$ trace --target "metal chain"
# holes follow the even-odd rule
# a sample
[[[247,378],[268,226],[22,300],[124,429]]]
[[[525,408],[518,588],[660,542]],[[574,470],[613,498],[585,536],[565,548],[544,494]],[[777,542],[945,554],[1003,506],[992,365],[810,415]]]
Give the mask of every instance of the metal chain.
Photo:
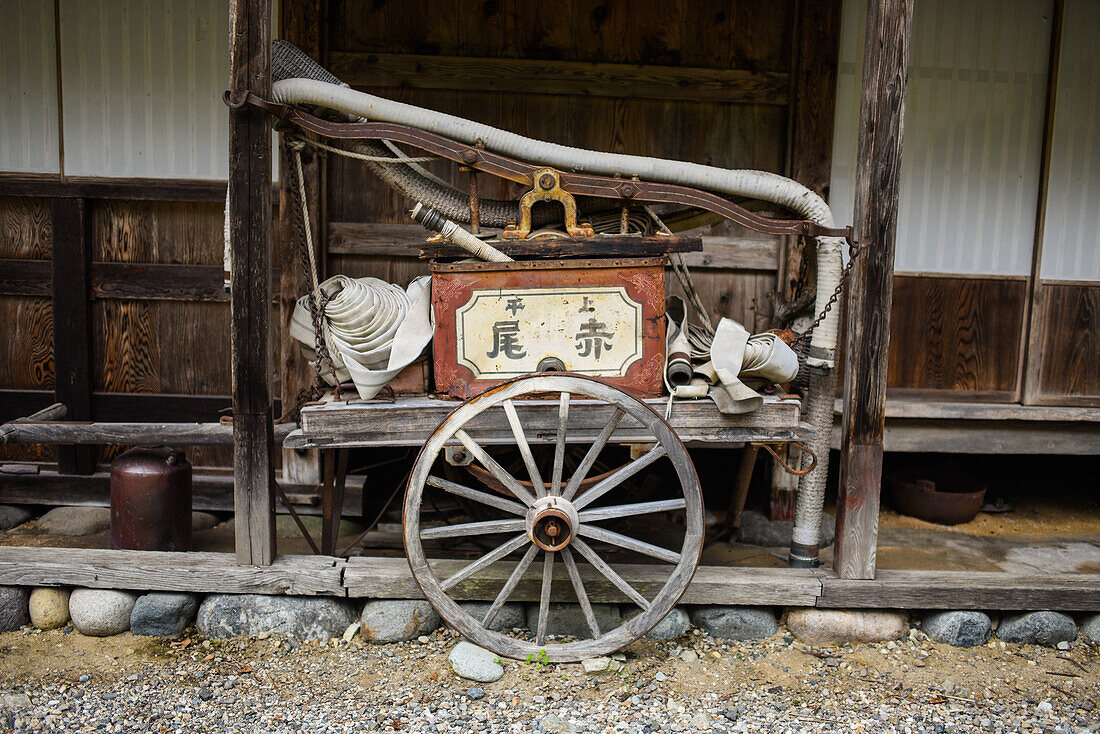
[[[842,270],[838,284],[823,309],[805,331],[797,337],[791,345],[793,347],[806,341],[810,338],[817,327],[826,317],[846,287],[852,270],[858,257],[867,249],[867,245],[851,244],[849,248],[849,262]]]

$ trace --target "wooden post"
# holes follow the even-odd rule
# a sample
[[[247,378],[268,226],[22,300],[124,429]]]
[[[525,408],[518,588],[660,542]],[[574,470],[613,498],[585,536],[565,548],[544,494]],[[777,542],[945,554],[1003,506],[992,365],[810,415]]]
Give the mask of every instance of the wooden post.
[[[855,267],[848,293],[845,355],[843,428],[834,570],[844,579],[869,579],[874,578],[881,483],[888,350],[905,96],[907,84],[913,0],[869,0],[861,100],[855,205],[855,229],[859,244],[869,247]]]
[[[66,406],[69,421],[91,421],[91,344],[90,284],[91,254],[90,218],[86,201],[81,198],[55,198],[50,200],[53,234],[52,263],[53,285],[53,346],[55,373],[55,399]],[[58,473],[87,475],[95,472],[97,448],[93,446],[62,445],[58,447]]]
[[[280,146],[281,184],[279,191],[279,217],[276,230],[276,256],[280,269],[278,292],[280,338],[277,343],[281,401],[284,411],[291,411],[301,391],[311,385],[313,373],[302,356],[298,343],[287,335],[296,302],[310,287],[310,280],[303,268],[297,244],[300,205],[296,172],[291,152],[284,141]],[[318,62],[323,62],[322,43],[323,16],[320,0],[284,0],[281,4],[281,36]],[[323,182],[323,162],[314,149],[306,148],[302,153],[302,166],[309,207],[313,240],[320,269],[319,277],[324,278],[325,240]],[[282,449],[283,482],[294,484],[318,484],[322,481],[320,451]]]
[[[269,565],[275,557],[272,389],[270,244],[271,240],[271,122],[266,114],[250,105],[230,110],[230,161],[229,174],[232,263],[232,291],[231,314],[234,423],[234,492],[237,560],[240,564]],[[266,98],[270,96],[270,0],[232,0],[230,12],[230,91],[236,93],[253,92]]]

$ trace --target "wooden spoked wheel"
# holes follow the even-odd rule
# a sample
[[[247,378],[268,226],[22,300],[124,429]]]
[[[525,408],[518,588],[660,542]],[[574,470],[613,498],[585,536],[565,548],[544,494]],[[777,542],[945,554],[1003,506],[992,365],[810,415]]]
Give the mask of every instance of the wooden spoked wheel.
[[[445,419],[423,447],[411,472],[404,505],[404,543],[411,570],[424,595],[444,620],[469,640],[509,658],[572,662],[616,651],[645,634],[668,614],[687,588],[698,562],[704,533],[703,506],[698,479],[687,450],[669,425],[643,402],[602,381],[573,374],[529,374],[466,401]],[[433,526],[422,524],[422,502],[427,487],[494,509],[502,519]],[[527,470],[529,485],[512,475],[463,427],[485,426],[492,413],[501,410]],[[537,620],[529,637],[491,628],[503,605],[513,597],[528,571],[537,578],[542,557]],[[444,446],[459,444],[511,494],[510,498],[488,489],[452,482],[442,477]],[[670,461],[679,486],[675,498],[631,503],[622,491],[625,481]],[[617,429],[628,431],[631,443],[650,446],[640,457],[625,462],[600,481],[580,491],[587,474]],[[576,641],[547,640],[550,602],[580,603],[590,636]],[[586,581],[636,605],[639,612],[611,629],[601,628],[586,589]],[[423,542],[476,538],[492,550],[473,560],[429,563]],[[630,583],[604,557],[653,558],[670,571]],[[499,589],[486,614],[479,619],[458,606],[472,584],[482,589],[492,581]],[[663,546],[638,538],[647,517],[671,516],[676,549],[671,549],[666,526]],[[555,453],[550,477],[541,477],[530,443],[549,442]],[[570,476],[563,476],[565,445],[583,442],[590,446]],[[537,396],[544,406],[539,425],[525,428],[520,414],[533,408],[522,396]],[[595,424],[570,430],[570,409],[575,417],[600,415]],[[625,519],[634,531],[617,532],[604,526]],[[519,557],[505,579],[497,564],[507,562],[513,554]],[[501,444],[499,431],[493,443]]]

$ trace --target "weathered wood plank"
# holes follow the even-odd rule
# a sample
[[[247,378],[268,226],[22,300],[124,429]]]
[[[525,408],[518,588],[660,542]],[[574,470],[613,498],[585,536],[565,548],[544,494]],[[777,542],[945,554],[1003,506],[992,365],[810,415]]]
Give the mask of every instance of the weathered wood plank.
[[[340,255],[401,257],[416,257],[419,249],[425,247],[427,232],[419,225],[346,222],[329,222],[328,253]],[[702,235],[701,250],[684,251],[685,262],[693,268],[712,269],[775,270],[778,266],[779,238],[762,238],[727,235]],[[537,245],[540,255],[551,256],[551,251],[542,249],[550,243],[541,240]],[[505,244],[502,249],[517,246]]]
[[[47,422],[20,420],[4,424],[9,431],[6,441],[13,443],[34,443],[88,445],[125,445],[139,443],[185,445],[233,445],[233,424],[209,423],[171,423],[149,422],[124,423],[88,422]],[[296,424],[282,423],[274,426],[275,436],[280,441],[296,428]]]
[[[681,602],[687,604],[727,604],[812,606],[820,593],[820,581],[812,570],[713,567],[702,566],[697,568]],[[395,598],[424,598],[413,578],[407,561],[403,558],[357,557],[348,559],[344,574],[345,586],[350,597]],[[474,578],[458,585],[448,592],[455,599],[491,601],[516,566],[516,562],[498,562]],[[671,567],[641,564],[615,564],[615,570],[642,595],[651,598],[665,582]],[[578,567],[587,593],[593,603],[616,603],[628,601],[623,594],[587,563],[579,563]],[[532,570],[520,582],[510,600],[532,602],[540,599],[541,573]],[[576,601],[564,564],[557,564],[554,576],[555,601]],[[429,562],[437,576],[446,577],[467,565],[471,561],[437,559]]]
[[[819,571],[823,587],[817,606],[836,608],[956,609],[1093,611],[1100,608],[1100,574],[1060,574],[1022,575],[994,572],[920,571],[914,570],[879,570],[874,580],[841,579],[827,572]]]
[[[456,401],[410,396],[393,401],[356,401],[304,407],[301,418],[302,432],[292,434],[285,443],[288,447],[329,447],[363,445],[420,446],[444,418],[460,404]],[[790,441],[795,435],[805,439],[805,429],[799,421],[800,404],[798,400],[768,398],[762,407],[753,413],[736,416],[720,414],[710,401],[679,401],[674,404],[670,423],[685,443],[735,444],[750,440]],[[546,444],[555,442],[558,422],[556,401],[525,400],[514,403],[531,443]],[[571,404],[569,440],[593,441],[609,418],[613,408],[597,401],[577,400]],[[477,416],[464,429],[479,442],[489,445],[515,443],[503,410],[491,410]],[[626,417],[612,436],[613,444],[653,440],[632,418]],[[654,399],[649,405],[662,414],[667,401]]]
[[[231,328],[234,419],[234,461],[236,504],[236,545],[238,562],[248,565],[269,565],[275,559],[274,499],[271,326],[271,118],[251,105],[230,110],[230,159],[229,174],[232,270]],[[270,95],[270,0],[232,0],[230,8],[230,92],[239,95],[249,91],[265,98]]]
[[[217,266],[162,264],[98,263],[91,268],[92,297],[99,298],[150,300],[204,301],[230,301],[230,296],[223,288],[224,276],[223,267]]]
[[[886,418],[910,418],[952,420],[1063,422],[1100,423],[1100,408],[1064,406],[1040,406],[1009,404],[955,402],[932,402],[920,400],[905,400],[888,398],[886,404]],[[834,414],[841,415],[843,403],[839,398],[835,404]]]
[[[168,591],[187,591],[203,593],[242,593],[345,596],[342,580],[344,560],[326,556],[283,556],[264,566],[236,565],[231,554],[203,552],[172,553],[168,552],[27,547],[0,547],[0,584],[27,586],[74,586],[96,588]]]
[[[355,87],[397,87],[456,91],[501,92],[522,94],[577,95],[600,97],[620,97],[784,106],[788,103],[789,75],[780,72],[543,60],[433,56],[410,54],[336,52],[329,55],[329,68],[341,80]]]
[[[173,201],[216,202],[225,201],[225,181],[172,180],[164,179],[108,179],[88,177],[68,177],[63,181],[54,176],[36,176],[4,175],[0,178],[0,196],[52,197]]]
[[[7,504],[20,504],[58,506],[110,506],[109,472],[101,471],[85,476],[59,475],[55,471],[43,470],[37,473],[11,473],[12,468],[32,471],[38,467],[28,464],[6,464],[0,474],[0,502]],[[233,510],[233,477],[227,473],[208,473],[196,468],[192,481],[192,507],[196,510],[226,512]],[[298,514],[320,515],[322,507],[317,485],[292,482],[279,482],[280,486],[286,493]],[[361,516],[364,476],[348,476],[344,508],[345,516]],[[276,510],[281,513],[287,512],[285,505],[277,499]],[[394,547],[401,547],[399,540]]]
[[[101,421],[134,422],[154,415],[162,422],[215,422],[231,407],[231,397],[227,395],[201,395],[158,393],[92,392],[92,411]],[[12,390],[0,389],[0,420],[6,421],[25,416],[53,402],[53,392],[45,390]]]
[[[588,257],[633,257],[652,256],[676,253],[700,252],[704,248],[700,237],[674,236],[667,237],[661,236],[598,236],[584,239],[561,238],[499,243],[493,246],[514,259],[543,258],[552,259]],[[468,257],[469,253],[452,244],[429,242],[419,247],[421,257]]]
[[[848,291],[844,383],[843,435],[834,566],[842,578],[874,578],[881,479],[894,251],[899,195],[903,116],[907,83],[913,5],[911,0],[871,0],[868,5],[858,149],[855,204],[857,240],[868,249],[855,268]]]

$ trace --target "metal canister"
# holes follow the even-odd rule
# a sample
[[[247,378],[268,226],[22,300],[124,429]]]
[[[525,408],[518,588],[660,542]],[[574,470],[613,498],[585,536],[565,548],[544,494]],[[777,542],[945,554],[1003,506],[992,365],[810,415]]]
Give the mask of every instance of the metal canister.
[[[171,448],[142,446],[131,449],[112,462],[110,480],[111,504],[111,545],[116,549],[175,551],[188,551],[192,549],[191,534],[192,468],[183,451]]]

